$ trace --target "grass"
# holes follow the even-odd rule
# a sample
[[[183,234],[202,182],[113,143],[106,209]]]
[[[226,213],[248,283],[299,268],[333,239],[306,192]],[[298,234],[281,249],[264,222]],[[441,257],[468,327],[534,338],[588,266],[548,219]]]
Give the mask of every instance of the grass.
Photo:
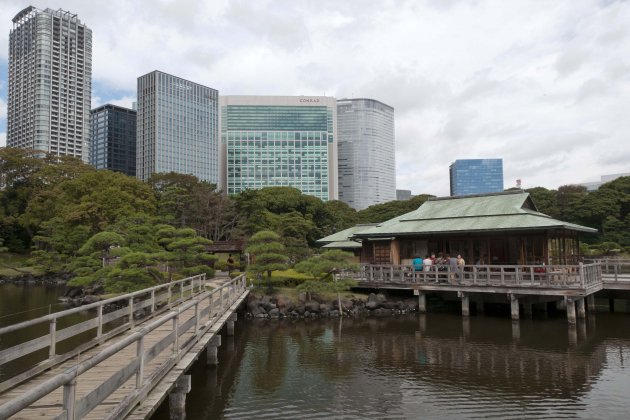
[[[10,278],[14,278],[22,276],[26,274],[36,275],[40,275],[43,273],[38,269],[28,265],[28,261],[31,255],[26,254],[4,253],[0,253],[0,276]]]

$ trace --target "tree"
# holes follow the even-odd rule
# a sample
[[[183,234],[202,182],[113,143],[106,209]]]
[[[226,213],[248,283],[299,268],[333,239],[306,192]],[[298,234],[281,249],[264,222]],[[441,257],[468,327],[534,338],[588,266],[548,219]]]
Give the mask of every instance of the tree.
[[[295,270],[299,272],[311,275],[313,279],[303,283],[297,289],[305,291],[309,294],[309,301],[313,292],[330,291],[337,294],[338,306],[341,314],[342,312],[340,293],[356,285],[356,281],[336,277],[336,274],[341,274],[349,271],[358,272],[358,266],[350,261],[353,254],[339,250],[329,250],[321,254],[300,262],[295,266]]]
[[[249,253],[252,257],[253,262],[249,265],[249,269],[258,275],[261,275],[266,272],[267,274],[268,288],[271,289],[271,272],[275,270],[283,270],[287,268],[287,258],[284,252],[285,248],[281,241],[280,236],[274,232],[266,230],[256,232],[249,240],[245,251]]]

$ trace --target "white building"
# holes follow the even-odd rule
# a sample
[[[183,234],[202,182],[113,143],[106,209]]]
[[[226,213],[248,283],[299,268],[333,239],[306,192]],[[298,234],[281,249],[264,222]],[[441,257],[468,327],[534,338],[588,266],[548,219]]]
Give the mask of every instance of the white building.
[[[357,210],[364,209],[372,205],[396,200],[395,138],[394,121],[394,108],[376,100],[370,99],[359,98],[337,100],[339,179],[339,199]]]
[[[67,155],[81,158],[85,162],[89,161],[89,129],[91,99],[92,33],[74,14],[60,9],[55,11],[51,9],[40,10],[30,5],[15,16],[9,39],[9,68],[7,146],[32,149],[58,155]]]

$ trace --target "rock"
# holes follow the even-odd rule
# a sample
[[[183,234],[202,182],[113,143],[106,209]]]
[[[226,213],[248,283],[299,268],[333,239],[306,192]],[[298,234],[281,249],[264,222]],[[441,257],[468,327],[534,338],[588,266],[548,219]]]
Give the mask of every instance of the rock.
[[[303,303],[307,302],[307,294],[304,292],[303,292],[298,295],[298,300]]]
[[[381,304],[387,301],[387,299],[385,295],[381,293],[380,293],[376,295],[376,301]]]
[[[365,305],[365,309],[372,310],[378,309],[380,306],[380,304],[375,301],[368,301]]]
[[[335,318],[339,317],[339,313],[340,314],[338,310],[333,310],[329,312],[329,316]]]
[[[309,301],[311,302],[306,302],[304,306],[309,312],[318,312],[320,307],[320,304],[316,301]]]
[[[319,312],[321,313],[325,313],[330,311],[331,309],[331,305],[325,303],[321,303],[319,306]]]
[[[262,312],[263,313],[260,313],[254,316],[256,318],[266,318],[268,315],[266,313]]]
[[[310,317],[310,313],[309,311],[305,311],[303,314],[305,318],[306,318]]]
[[[374,316],[375,315],[378,316],[382,316],[388,313],[388,311],[382,308],[379,308],[373,311]]]
[[[381,305],[382,308],[390,310],[396,308],[397,308],[398,305],[397,302],[389,301],[383,301]]]
[[[372,293],[371,292],[368,296],[367,302],[375,302],[376,300],[376,294]]]
[[[252,299],[248,301],[247,306],[249,312],[253,312],[253,310],[258,308],[260,304],[260,301],[256,299]]]
[[[280,312],[278,308],[272,308],[268,313],[268,315],[272,318],[279,318],[280,314]]]
[[[273,309],[276,309],[277,307],[277,305],[273,303],[269,302],[270,303],[263,303],[263,308],[268,312]]]
[[[91,294],[83,297],[83,304],[88,304],[100,301],[101,299],[97,296]]]
[[[305,309],[304,305],[298,305],[294,308],[294,312],[297,312],[299,316],[300,315],[304,314],[305,310]]]

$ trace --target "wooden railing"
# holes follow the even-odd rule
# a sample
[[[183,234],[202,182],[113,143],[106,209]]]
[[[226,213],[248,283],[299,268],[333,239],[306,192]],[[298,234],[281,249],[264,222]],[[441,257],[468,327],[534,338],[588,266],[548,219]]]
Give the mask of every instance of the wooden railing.
[[[35,358],[33,367],[0,383],[1,392],[29,378],[90,348],[133,326],[137,319],[152,315],[161,307],[170,307],[205,290],[205,274],[195,276],[130,293],[75,308],[54,313],[31,320],[0,328],[0,341],[6,334],[29,336],[25,331],[39,327],[40,331],[45,331],[42,326],[48,324],[47,333],[0,351],[0,365],[10,363],[22,357],[30,355],[48,347],[48,358],[44,355]],[[88,337],[79,338],[71,350],[59,355],[56,348],[61,341],[76,338],[82,334]],[[68,319],[74,315],[87,312],[91,318],[59,330],[58,325],[62,323],[68,323]]]
[[[610,258],[601,258],[599,259],[594,259],[589,261],[601,264],[602,273],[606,275],[606,281],[620,282],[625,281],[625,282],[630,281],[630,259]]]
[[[502,286],[540,288],[587,288],[596,287],[601,284],[602,280],[600,263],[593,264],[561,265],[542,266],[538,265],[490,265],[484,266],[468,265],[461,267],[452,267],[448,265],[427,267],[422,271],[415,271],[412,265],[377,265],[365,264],[361,266],[361,271],[352,277],[364,282],[408,284],[428,284],[480,286]]]
[[[213,317],[219,318],[235,302],[242,296],[246,289],[246,277],[242,275],[211,291],[205,291],[205,276],[199,276],[125,295],[132,306],[132,299],[143,294],[151,295],[150,303],[145,305],[154,308],[159,299],[154,293],[163,286],[167,287],[168,292],[160,296],[168,303],[173,303],[170,291],[173,285],[189,283],[187,288],[183,287],[178,301],[184,299],[185,290],[191,291],[190,300],[104,349],[96,355],[49,379],[16,398],[0,406],[0,418],[4,419],[19,412],[45,396],[63,386],[63,404],[62,413],[54,414],[56,419],[67,419],[82,418],[135,375],[135,391],[128,394],[118,407],[109,413],[108,418],[121,418],[156,385],[161,379],[210,327]],[[81,381],[81,375],[134,343],[136,344],[136,356],[127,362],[95,388],[79,398],[77,394],[77,381]],[[144,344],[144,337],[168,322],[172,323],[171,332],[147,349]],[[168,358],[149,372],[145,371],[149,363],[169,348],[171,350]],[[99,309],[97,319],[81,324],[80,330],[89,325],[102,325],[106,317]],[[179,315],[193,307],[193,315],[189,319],[181,320]],[[194,334],[190,339],[180,341],[180,337],[194,327]],[[0,333],[5,333],[9,329],[14,332],[18,325],[3,328]],[[134,313],[130,308],[124,308],[127,315]],[[14,355],[13,347],[4,356]],[[52,340],[50,333],[44,338]],[[115,316],[124,316],[121,311]],[[51,315],[42,318],[50,320]],[[208,304],[202,309],[203,303]]]

